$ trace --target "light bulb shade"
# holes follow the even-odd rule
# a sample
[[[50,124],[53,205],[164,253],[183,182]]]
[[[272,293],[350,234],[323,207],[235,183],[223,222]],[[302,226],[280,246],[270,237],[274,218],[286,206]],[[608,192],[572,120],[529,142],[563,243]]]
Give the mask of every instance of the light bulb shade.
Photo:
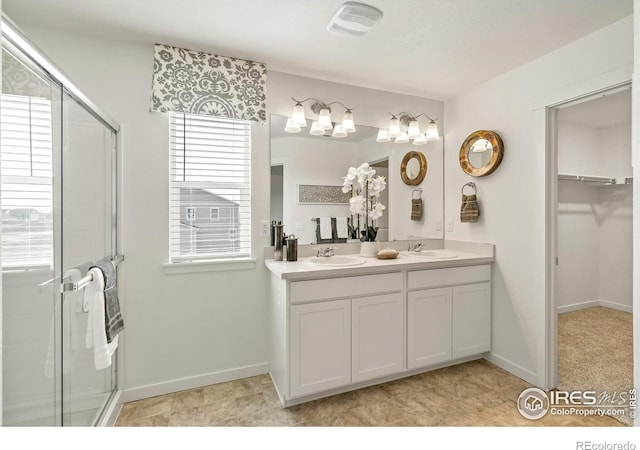
[[[401,135],[400,123],[399,119],[395,117],[390,118],[389,127],[389,137],[392,138],[396,138]]]
[[[405,143],[409,142],[409,140],[407,132],[401,132],[399,136],[395,138],[395,140],[394,142],[398,144]]]
[[[337,123],[332,134],[332,137],[339,138],[343,138],[347,136],[349,134],[343,129],[342,125],[338,124]]]
[[[304,109],[303,105],[302,105],[298,103],[294,106],[292,115],[291,120],[292,118],[293,123],[300,127],[306,127],[307,125]]]
[[[428,125],[426,133],[426,137],[427,141],[436,141],[440,139],[440,138],[437,125],[433,119]]]
[[[288,118],[286,124],[285,128],[285,132],[290,133],[297,133],[301,131],[301,129],[298,125],[294,123],[294,119],[292,118]]]
[[[310,128],[309,133],[312,135],[316,135],[316,136],[325,134],[323,128],[319,126],[318,121],[313,121],[313,122]]]
[[[409,125],[408,134],[409,139],[413,139],[417,138],[421,134],[418,122],[417,120],[412,120]]]
[[[413,141],[413,145],[423,145],[427,143],[426,134],[424,133],[420,133]]]
[[[356,130],[353,118],[353,113],[349,110],[347,110],[344,114],[341,125],[343,130],[348,133],[351,133],[356,131]]]
[[[379,129],[377,135],[376,142],[390,142],[391,139],[389,135],[389,131],[385,129]]]
[[[322,128],[324,130],[329,130],[333,128],[333,126],[331,122],[330,111],[330,110],[325,108],[325,109],[320,110],[318,121],[318,126]]]

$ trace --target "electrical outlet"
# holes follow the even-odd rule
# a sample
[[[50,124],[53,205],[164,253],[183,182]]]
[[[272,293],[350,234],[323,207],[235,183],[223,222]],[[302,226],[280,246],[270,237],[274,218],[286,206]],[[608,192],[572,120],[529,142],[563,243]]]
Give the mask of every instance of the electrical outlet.
[[[264,221],[260,221],[260,236],[263,237],[269,237],[270,235],[270,222],[266,220],[262,220]]]
[[[437,232],[438,231],[442,231],[442,221],[441,219],[437,219],[435,228]]]
[[[447,222],[447,231],[449,232],[453,232],[454,230],[454,224],[453,219],[448,219]]]

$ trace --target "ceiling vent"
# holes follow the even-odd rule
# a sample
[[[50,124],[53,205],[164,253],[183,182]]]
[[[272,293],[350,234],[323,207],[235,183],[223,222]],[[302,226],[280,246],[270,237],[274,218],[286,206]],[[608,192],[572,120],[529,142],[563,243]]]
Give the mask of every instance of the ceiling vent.
[[[362,36],[371,30],[381,19],[383,15],[382,11],[372,6],[356,2],[347,2],[341,6],[332,18],[327,26],[327,30],[338,33],[354,36]]]

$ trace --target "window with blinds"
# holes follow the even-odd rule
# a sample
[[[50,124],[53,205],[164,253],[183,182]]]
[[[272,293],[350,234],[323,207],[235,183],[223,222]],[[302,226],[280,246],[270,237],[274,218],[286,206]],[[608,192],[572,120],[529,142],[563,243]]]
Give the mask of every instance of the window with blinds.
[[[251,125],[249,121],[229,119],[206,116],[172,113],[170,117],[170,254],[171,262],[183,262],[203,260],[245,258],[251,257]]]
[[[50,267],[53,261],[53,215],[52,128],[51,103],[49,99],[20,95],[2,94],[0,98],[1,114],[0,118],[1,152],[0,203],[2,207],[2,268],[28,268],[36,266]]]

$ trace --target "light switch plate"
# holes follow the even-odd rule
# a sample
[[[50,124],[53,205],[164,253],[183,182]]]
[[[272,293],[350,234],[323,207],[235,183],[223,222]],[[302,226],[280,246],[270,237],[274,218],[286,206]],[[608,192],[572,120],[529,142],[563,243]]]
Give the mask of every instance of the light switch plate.
[[[435,229],[436,227],[436,231],[442,231],[442,221],[441,219],[437,219]]]
[[[453,232],[454,230],[454,226],[453,219],[448,219],[447,222],[447,231],[449,232]]]
[[[270,226],[270,222],[266,220],[262,220],[264,221],[260,221],[260,236],[263,237],[268,237],[270,236],[270,232],[269,228]]]

